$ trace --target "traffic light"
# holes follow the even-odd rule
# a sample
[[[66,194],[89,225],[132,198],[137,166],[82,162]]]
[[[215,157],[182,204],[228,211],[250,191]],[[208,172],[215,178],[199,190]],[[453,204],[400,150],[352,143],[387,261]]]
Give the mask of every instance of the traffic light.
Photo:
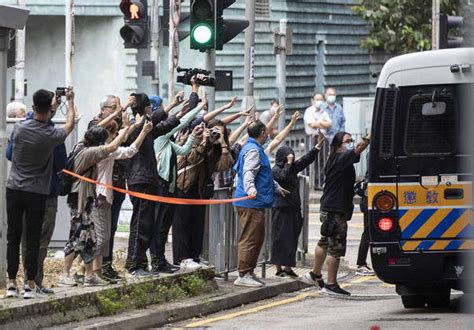
[[[149,29],[148,18],[148,7],[147,0],[122,0],[119,6],[124,16],[125,25],[120,30],[120,34],[124,41],[125,48],[148,48],[148,33]]]
[[[192,0],[190,10],[190,33],[191,39],[190,43],[191,49],[196,49],[202,51],[213,49],[215,48],[215,0]]]
[[[215,36],[215,50],[222,50],[224,45],[235,37],[249,26],[248,20],[243,20],[227,19],[223,18],[224,10],[233,4],[236,0],[217,0],[216,3],[217,6],[216,11]]]
[[[183,11],[183,8],[181,4],[180,18],[177,32],[179,41],[182,41],[190,35],[190,13]],[[169,19],[170,11],[169,0],[163,0],[163,16],[161,17],[162,25],[162,38],[163,46],[169,46]],[[183,0],[180,1],[183,2]]]
[[[439,49],[462,47],[463,39],[464,38],[460,37],[449,36],[449,30],[453,28],[461,28],[463,25],[463,17],[459,16],[450,16],[442,14],[440,15],[439,30]]]

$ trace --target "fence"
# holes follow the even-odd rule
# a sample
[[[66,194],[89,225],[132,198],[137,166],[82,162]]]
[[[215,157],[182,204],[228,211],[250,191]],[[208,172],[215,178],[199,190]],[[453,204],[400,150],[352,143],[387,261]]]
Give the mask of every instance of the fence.
[[[238,257],[237,253],[240,234],[240,226],[232,205],[233,204],[221,204],[208,206],[207,227],[207,240],[205,240],[207,246],[204,247],[204,257],[208,259],[211,264],[215,266],[216,272],[222,275],[228,281],[228,274],[236,270],[238,265]],[[306,254],[308,250],[309,205],[309,179],[307,176],[299,175],[300,193],[302,204],[302,214],[304,221],[303,229],[300,235],[296,257],[299,262],[304,263]],[[271,257],[271,209],[266,210],[265,229],[265,240],[258,261],[259,266],[262,268],[262,277],[266,278],[266,269]],[[229,198],[232,193],[230,189],[221,189],[216,191],[213,198],[220,199],[224,199]]]

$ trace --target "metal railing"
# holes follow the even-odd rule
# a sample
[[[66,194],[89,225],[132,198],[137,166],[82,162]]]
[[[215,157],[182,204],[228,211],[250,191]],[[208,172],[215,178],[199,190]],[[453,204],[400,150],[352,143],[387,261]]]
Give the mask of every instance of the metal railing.
[[[228,274],[237,270],[238,264],[238,244],[240,236],[240,225],[232,204],[220,204],[218,205],[212,205],[207,208],[208,213],[207,218],[207,230],[204,251],[204,257],[208,259],[210,263],[215,266],[216,272],[222,275],[228,281]],[[305,256],[308,251],[309,206],[309,177],[300,174],[300,193],[302,205],[302,214],[304,221],[303,229],[300,235],[296,257],[297,261],[304,264]],[[262,277],[265,278],[267,267],[271,259],[271,227],[272,222],[271,215],[271,209],[267,209],[265,215],[265,239],[258,260],[258,265],[262,270]],[[214,194],[214,199],[226,199],[231,197],[232,193],[230,188],[216,190]]]

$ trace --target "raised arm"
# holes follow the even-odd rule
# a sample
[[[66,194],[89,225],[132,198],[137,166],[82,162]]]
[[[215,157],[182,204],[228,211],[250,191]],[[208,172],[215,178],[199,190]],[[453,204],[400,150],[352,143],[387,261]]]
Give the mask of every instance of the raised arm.
[[[225,124],[223,125],[228,125],[237,119],[243,116],[244,116],[248,117],[254,107],[252,106],[244,111],[238,112],[234,114],[228,116],[222,119],[222,122]]]
[[[66,122],[64,126],[63,125],[63,129],[66,133],[68,135],[71,133],[74,128],[75,124],[75,115],[74,96],[73,87],[69,86],[66,91],[67,109]]]
[[[275,113],[267,124],[266,127],[268,134],[272,135],[273,129],[279,118],[283,112],[283,105],[280,105],[275,112]]]
[[[249,127],[249,125],[253,122],[253,118],[250,116],[248,116],[243,124],[242,124],[234,131],[233,131],[229,137],[229,144],[232,146],[238,139],[244,130]]]
[[[96,124],[96,126],[103,127],[107,127],[108,124],[117,117],[121,115],[122,113],[122,109],[119,105],[116,110],[105,118]]]
[[[231,100],[230,102],[219,108],[207,113],[208,114],[204,115],[203,120],[205,123],[208,123],[218,115],[224,111],[234,106],[237,100],[237,98],[235,95]]]
[[[357,156],[361,156],[359,155],[369,146],[370,142],[370,135],[366,137],[363,137],[361,141],[356,144],[354,151]]]
[[[300,115],[298,111],[296,111],[292,116],[289,124],[273,139],[265,150],[266,153],[270,153],[284,141],[296,124],[297,120],[298,120]]]
[[[153,129],[153,125],[151,121],[149,121],[144,124],[140,133],[138,136],[132,144],[133,145],[135,145],[136,149],[140,149],[141,146],[147,134]],[[129,130],[131,129],[130,127]]]
[[[105,146],[108,153],[111,153],[115,151],[125,140],[129,128],[124,128],[120,130],[117,136],[112,142]]]
[[[174,108],[183,102],[184,93],[185,92],[181,91],[177,93],[173,99],[173,101],[164,108],[164,110],[167,114],[168,113]]]

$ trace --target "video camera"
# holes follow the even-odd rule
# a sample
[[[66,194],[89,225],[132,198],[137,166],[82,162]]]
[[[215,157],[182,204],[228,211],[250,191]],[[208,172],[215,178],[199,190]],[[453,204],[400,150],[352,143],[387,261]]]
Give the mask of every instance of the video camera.
[[[182,83],[187,85],[191,85],[191,78],[196,75],[201,74],[205,76],[206,77],[197,78],[196,81],[199,85],[215,87],[215,78],[208,76],[212,73],[211,72],[203,69],[195,68],[185,68],[177,67],[177,72],[179,73],[184,72],[184,74],[180,76],[178,74],[177,78],[177,82]]]

